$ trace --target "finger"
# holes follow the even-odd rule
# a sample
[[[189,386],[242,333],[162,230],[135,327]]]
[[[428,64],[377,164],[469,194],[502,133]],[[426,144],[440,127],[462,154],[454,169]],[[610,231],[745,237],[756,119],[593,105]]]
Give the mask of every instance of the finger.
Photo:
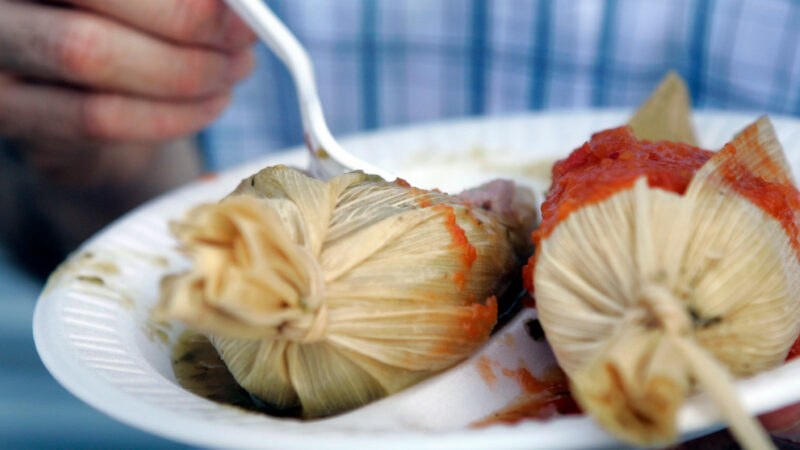
[[[68,158],[57,158],[65,152],[63,142],[17,142],[18,148],[24,149],[22,155],[40,178],[47,181],[47,185],[68,190],[67,194],[77,194],[99,189],[102,196],[122,200],[122,204],[114,203],[125,209],[140,202],[196,178],[202,171],[198,150],[190,139],[183,139],[157,144],[127,144],[73,147],[76,151]],[[68,212],[71,205],[64,205]]]
[[[800,442],[800,404],[795,404],[761,416],[760,415],[759,419],[767,430],[772,434],[777,437],[788,439],[792,440],[796,442]]]
[[[130,144],[65,146],[63,142],[55,141],[38,141],[34,142],[18,141],[18,147],[25,150],[23,157],[40,175],[51,183],[60,187],[71,189],[85,189],[99,187],[110,189],[135,183],[146,172],[155,156],[157,145],[134,143]]]
[[[63,2],[93,10],[153,34],[182,43],[206,45],[225,50],[238,50],[255,42],[257,36],[220,0],[61,0]]]
[[[113,94],[80,91],[68,88],[33,84],[4,77],[0,85],[0,135],[18,140],[57,139],[66,142],[159,142],[195,133],[212,121],[225,107],[229,100],[229,94],[225,93],[202,100],[177,102],[152,100]]]
[[[68,82],[92,88],[160,98],[179,99],[198,98],[224,91],[251,71],[254,64],[253,52],[245,49],[234,55],[198,47],[183,47],[161,40],[92,13],[28,3],[1,1],[0,6],[0,68],[26,75]]]
[[[143,182],[142,178],[150,178],[156,169],[152,166],[160,151],[179,152],[183,153],[179,159],[190,164],[189,171],[193,169],[193,158],[186,158],[186,149],[173,142],[166,144],[149,144],[143,143],[107,144],[72,146],[65,146],[63,142],[51,140],[39,140],[35,142],[23,141],[16,141],[17,148],[24,149],[22,156],[29,165],[48,182],[65,188],[82,190],[100,187],[106,190],[128,187]],[[183,167],[171,169],[177,173],[184,173]]]

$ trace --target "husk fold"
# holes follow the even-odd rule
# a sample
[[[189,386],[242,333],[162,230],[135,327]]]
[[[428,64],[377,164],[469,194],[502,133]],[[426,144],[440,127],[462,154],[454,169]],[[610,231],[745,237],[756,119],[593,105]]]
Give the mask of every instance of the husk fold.
[[[665,141],[682,142],[693,146],[697,145],[696,133],[691,122],[691,102],[689,92],[685,83],[676,72],[670,71],[660,82],[649,98],[642,104],[628,123],[638,140],[655,141]]]
[[[800,266],[791,223],[781,222],[753,202],[741,188],[742,179],[792,186],[787,163],[767,118],[760,119],[708,161],[694,177],[684,196],[648,187],[645,179],[601,202],[579,208],[562,221],[539,246],[534,281],[540,320],[559,362],[571,379],[572,391],[580,405],[616,436],[636,445],[651,445],[672,442],[676,435],[675,417],[686,396],[698,385],[710,396],[742,445],[748,448],[770,448],[771,440],[738,402],[732,378],[746,376],[780,365],[800,332]]]
[[[301,405],[304,417],[317,417],[352,408],[401,389],[461,361],[487,339],[496,319],[497,304],[492,296],[499,293],[518,265],[514,247],[524,249],[524,238],[508,234],[507,228],[486,212],[466,205],[445,194],[419,190],[356,172],[336,177],[325,183],[286,167],[271,167],[245,180],[232,195],[217,204],[202,205],[189,212],[185,219],[172,227],[193,264],[191,271],[166,279],[157,316],[180,320],[208,335],[239,384],[262,400],[280,408]]]

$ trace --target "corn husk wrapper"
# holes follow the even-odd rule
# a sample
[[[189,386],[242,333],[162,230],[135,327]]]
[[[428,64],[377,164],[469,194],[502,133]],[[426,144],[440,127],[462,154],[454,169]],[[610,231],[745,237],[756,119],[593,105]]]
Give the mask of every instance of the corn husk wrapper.
[[[511,237],[506,228],[482,210],[471,208],[445,194],[410,188],[359,173],[350,173],[323,182],[286,167],[272,167],[246,179],[232,195],[217,204],[198,206],[172,228],[194,263],[190,272],[167,279],[157,315],[182,321],[208,335],[239,384],[260,399],[280,409],[301,405],[303,417],[317,417],[353,408],[406,387],[459,362],[487,340],[496,319],[497,303],[491,296],[499,294],[518,266],[513,242],[524,248],[524,239]]]
[[[628,123],[638,140],[682,142],[697,147],[696,133],[691,122],[691,101],[688,89],[685,83],[676,72],[670,71],[660,82],[649,98],[642,104]]]
[[[572,392],[579,404],[613,434],[633,444],[648,445],[668,443],[675,439],[675,415],[687,396],[697,385],[712,398],[741,444],[748,448],[769,448],[772,443],[755,420],[740,405],[731,380],[781,365],[800,330],[800,267],[796,250],[783,224],[736,191],[736,181],[748,172],[765,182],[793,185],[788,165],[769,121],[763,117],[708,161],[695,176],[684,196],[649,187],[642,177],[633,188],[618,193],[604,201],[578,209],[563,220],[539,246],[534,281],[540,320],[560,364],[571,379]]]

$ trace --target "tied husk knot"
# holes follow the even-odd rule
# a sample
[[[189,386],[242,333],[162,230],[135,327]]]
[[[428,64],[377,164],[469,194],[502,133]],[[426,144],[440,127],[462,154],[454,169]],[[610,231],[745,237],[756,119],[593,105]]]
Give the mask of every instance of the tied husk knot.
[[[274,210],[263,200],[247,197],[230,197],[217,204],[201,205],[188,213],[185,221],[172,223],[172,231],[197,263],[187,275],[168,278],[165,282],[163,301],[156,311],[157,315],[181,320],[206,333],[249,339],[280,336],[287,339],[308,342],[321,340],[325,333],[327,318],[324,276],[319,265],[306,248],[293,244]]]

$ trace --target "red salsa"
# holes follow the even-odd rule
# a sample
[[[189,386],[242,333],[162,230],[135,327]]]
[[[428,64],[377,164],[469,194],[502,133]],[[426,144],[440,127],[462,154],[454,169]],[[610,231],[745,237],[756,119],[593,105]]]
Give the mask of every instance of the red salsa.
[[[635,180],[643,175],[647,176],[649,185],[680,194],[685,191],[695,172],[712,156],[712,152],[679,143],[638,141],[629,127],[625,126],[600,132],[593,135],[590,141],[574,151],[567,158],[556,163],[552,171],[552,184],[547,198],[542,207],[542,224],[534,234],[534,243],[548,236],[557,224],[578,208],[601,201],[622,190],[632,187]]]
[[[472,427],[482,427],[499,423],[513,424],[527,419],[540,420],[547,420],[556,416],[581,414],[582,411],[570,393],[568,379],[562,370],[557,366],[544,371],[539,377],[535,377],[526,368],[510,369],[503,369],[502,374],[517,381],[522,392],[520,396],[508,405],[485,418],[472,424]]]
[[[602,201],[622,190],[632,187],[636,179],[646,174],[650,187],[657,187],[680,194],[685,191],[695,172],[712,156],[712,152],[679,143],[638,141],[629,127],[624,126],[595,133],[590,141],[574,151],[565,159],[558,161],[552,169],[552,183],[547,197],[542,206],[542,223],[532,236],[534,244],[547,237],[559,223],[574,211],[586,205]],[[533,293],[533,271],[535,260],[535,253],[523,270],[524,285],[529,291]]]

